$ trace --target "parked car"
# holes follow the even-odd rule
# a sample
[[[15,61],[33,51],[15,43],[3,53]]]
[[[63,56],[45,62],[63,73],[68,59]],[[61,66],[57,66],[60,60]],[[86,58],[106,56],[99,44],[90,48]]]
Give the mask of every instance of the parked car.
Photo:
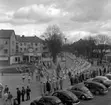
[[[97,95],[102,94],[106,94],[108,91],[108,89],[102,84],[101,83],[89,80],[88,80],[84,82],[85,85],[92,93]]]
[[[37,99],[30,103],[30,105],[63,105],[63,104],[60,99],[54,96],[44,96],[39,99]]]
[[[80,102],[76,95],[75,96],[72,92],[65,90],[60,90],[55,92],[51,95],[54,96],[58,97],[61,101],[62,101],[64,105],[76,105],[80,103]]]
[[[111,73],[109,73],[105,75],[110,81],[111,79]]]
[[[111,79],[110,81],[107,77],[103,76],[97,76],[91,80],[94,81],[101,83],[107,87],[108,88],[110,88],[111,86]]]
[[[68,89],[70,91],[76,95],[79,99],[85,99],[83,100],[88,99],[93,99],[93,95],[90,91],[83,83],[78,83],[80,84],[77,84]]]

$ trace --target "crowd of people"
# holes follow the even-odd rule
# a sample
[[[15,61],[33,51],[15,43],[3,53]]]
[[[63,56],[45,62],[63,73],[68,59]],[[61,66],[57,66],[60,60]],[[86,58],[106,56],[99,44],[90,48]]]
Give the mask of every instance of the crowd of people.
[[[90,78],[93,78],[97,76],[103,76],[107,73],[111,72],[111,67],[109,66],[104,67],[104,66],[101,68],[99,67],[93,70],[90,70],[90,69],[86,71],[84,71],[80,73],[78,73],[74,75],[74,73],[70,71],[69,70],[68,77],[69,75],[71,85],[72,85],[85,81]]]
[[[8,86],[6,84],[3,91],[3,101],[4,105],[21,105],[21,101],[24,102],[22,101],[26,101],[30,100],[30,96],[31,90],[29,86],[25,87],[27,88],[23,87],[22,86],[21,91],[19,87],[16,88],[16,96],[13,96],[10,91]]]
[[[73,63],[74,64],[77,66],[73,66],[72,70],[67,69],[66,71],[68,72],[64,72],[63,68],[61,68],[62,70],[61,69],[61,74],[58,78],[55,73],[51,73],[52,77],[50,75],[47,69],[50,68],[51,64],[47,63],[47,64],[44,63],[40,65],[36,65],[35,63],[36,69],[35,68],[34,72],[28,72],[28,76],[27,80],[29,84],[31,83],[31,79],[33,79],[33,75],[35,72],[36,77],[36,81],[39,81],[40,83],[41,94],[42,96],[47,95],[48,95],[53,92],[60,89],[63,89],[63,83],[65,78],[66,80],[66,77],[69,77],[70,83],[72,85],[82,82],[90,78],[94,78],[95,76],[104,75],[107,73],[111,72],[111,70],[110,66],[107,66],[107,69],[106,66],[104,66],[101,68],[99,68],[99,67],[93,70],[87,69],[89,70],[84,70],[80,72],[75,72],[75,69],[73,68],[78,68],[77,71],[82,68],[79,67],[82,67],[87,68],[85,67],[89,65],[89,63],[87,61],[80,59],[74,57],[74,59],[72,59]],[[21,101],[22,102],[30,100],[31,90],[29,86],[28,85],[25,89],[25,87],[21,87],[21,90],[18,86],[16,89],[16,97],[12,95],[10,91],[9,90],[8,86],[6,85],[4,89],[3,94],[4,105],[21,105]],[[22,73],[22,79],[23,83],[25,82],[26,78],[26,77],[25,73]]]

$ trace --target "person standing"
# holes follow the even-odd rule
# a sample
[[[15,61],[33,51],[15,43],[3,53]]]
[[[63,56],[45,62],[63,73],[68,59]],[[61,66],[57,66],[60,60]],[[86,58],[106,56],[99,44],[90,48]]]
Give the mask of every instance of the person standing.
[[[64,78],[60,77],[60,89],[63,89],[63,79]]]
[[[13,97],[11,93],[9,91],[8,93],[8,99],[9,105],[12,105],[12,99]]]
[[[5,85],[4,93],[8,93],[9,91],[9,89],[7,85]]]
[[[48,93],[49,94],[51,90],[51,86],[49,81],[47,80],[46,84],[46,88]]]
[[[23,86],[21,92],[22,97],[22,101],[24,101],[25,92],[25,88]]]
[[[8,93],[6,91],[3,96],[3,99],[4,105],[7,105],[8,103]]]
[[[27,86],[26,91],[26,100],[30,100],[30,96],[31,88],[30,90],[29,86]]]
[[[20,92],[19,88],[17,88],[17,97],[18,105],[20,105],[21,101],[21,90]]]

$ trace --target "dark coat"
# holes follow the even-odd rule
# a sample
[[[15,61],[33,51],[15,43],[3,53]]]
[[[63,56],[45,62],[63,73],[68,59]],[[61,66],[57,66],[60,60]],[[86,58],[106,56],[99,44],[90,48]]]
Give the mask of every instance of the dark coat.
[[[46,85],[46,87],[47,91],[51,91],[51,86],[49,82],[47,80]]]

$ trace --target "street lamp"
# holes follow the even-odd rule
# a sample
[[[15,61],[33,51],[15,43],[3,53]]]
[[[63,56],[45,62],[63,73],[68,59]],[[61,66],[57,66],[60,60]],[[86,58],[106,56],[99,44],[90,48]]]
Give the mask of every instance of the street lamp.
[[[66,71],[66,50],[65,52],[65,73]],[[66,43],[67,37],[66,39],[65,37],[65,45]]]

